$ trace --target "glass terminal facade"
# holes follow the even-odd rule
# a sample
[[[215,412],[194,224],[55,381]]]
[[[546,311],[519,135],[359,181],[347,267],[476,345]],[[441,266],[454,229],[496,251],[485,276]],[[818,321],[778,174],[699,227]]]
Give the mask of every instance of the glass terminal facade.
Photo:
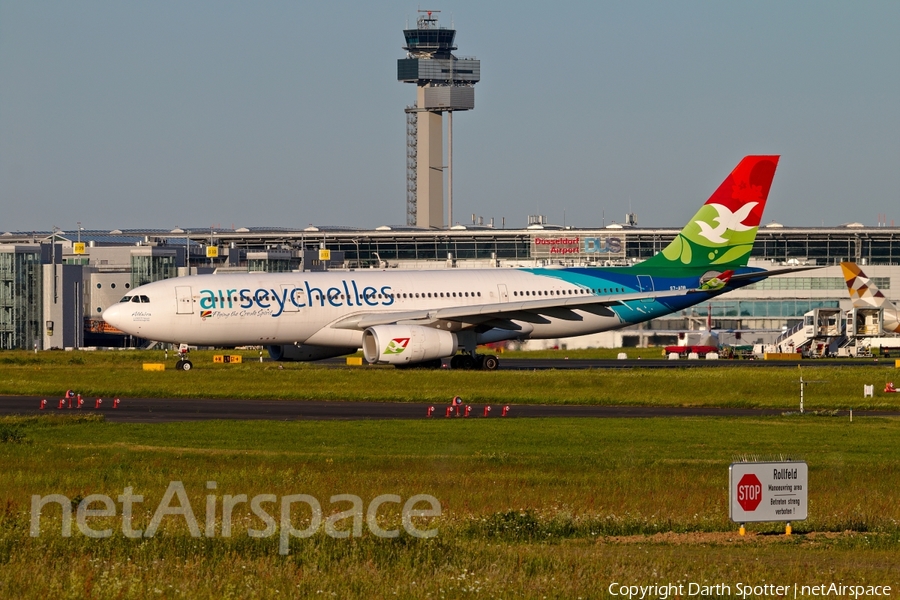
[[[292,258],[290,252],[282,252],[278,253],[268,252],[249,252],[247,255],[247,266],[249,272],[268,272],[272,273],[279,272],[290,272],[301,267],[301,262],[299,258]]]
[[[752,252],[753,258],[783,262],[791,260],[815,260],[819,265],[837,264],[846,260],[875,264],[900,264],[900,233],[897,229],[885,230],[866,228],[828,229],[760,228]],[[625,234],[628,258],[644,260],[659,252],[673,239],[677,231],[668,232],[658,231],[652,232],[630,231]]]
[[[0,246],[0,349],[32,348],[41,338],[42,312],[42,272],[40,251],[30,249],[24,250],[20,247],[11,246],[6,248]]]
[[[377,266],[380,261],[445,261],[449,254],[460,260],[487,260],[493,258],[505,261],[532,261],[541,257],[533,255],[534,241],[537,237],[554,236],[579,237],[586,242],[595,239],[602,240],[613,235],[620,239],[622,252],[616,256],[628,263],[644,260],[661,251],[677,234],[678,230],[568,230],[503,230],[419,233],[398,232],[391,234],[367,231],[328,231],[306,244],[300,236],[277,236],[277,240],[291,248],[316,247],[323,243],[330,249],[343,251],[349,263],[360,267]],[[775,233],[761,228],[754,246],[752,258],[787,264],[794,260],[822,266],[835,265],[848,260],[871,265],[900,265],[900,231],[860,232],[834,230],[813,232],[783,229]],[[566,257],[571,260],[594,262],[602,259],[602,255],[583,252]],[[252,249],[256,243],[245,238],[236,242],[238,247]]]
[[[491,236],[453,236],[427,235],[407,237],[373,237],[362,236],[358,239],[335,238],[327,243],[330,249],[343,251],[347,260],[354,264],[358,260],[361,267],[376,266],[382,261],[443,261],[449,258],[463,260],[489,260],[493,258],[508,260],[531,260],[531,236],[526,234],[505,234],[495,231]]]
[[[132,288],[156,281],[173,277],[177,274],[176,256],[173,251],[171,254],[163,255],[154,255],[150,253],[143,255],[133,254],[131,258],[131,284]]]

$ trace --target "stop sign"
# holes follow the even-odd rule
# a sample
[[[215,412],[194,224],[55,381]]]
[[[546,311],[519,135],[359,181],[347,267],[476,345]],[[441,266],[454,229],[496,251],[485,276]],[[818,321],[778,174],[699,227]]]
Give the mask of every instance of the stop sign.
[[[744,511],[750,512],[756,510],[760,503],[762,498],[762,484],[754,473],[746,473],[739,481],[737,487],[737,500]]]

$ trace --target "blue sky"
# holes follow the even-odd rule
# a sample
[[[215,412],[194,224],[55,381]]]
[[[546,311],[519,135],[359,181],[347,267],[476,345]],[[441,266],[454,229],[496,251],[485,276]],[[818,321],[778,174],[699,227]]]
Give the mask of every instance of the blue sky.
[[[589,227],[623,219],[630,206],[642,226],[681,226],[744,155],[758,152],[783,155],[763,220],[792,226],[837,225],[854,220],[874,226],[880,213],[900,223],[900,2],[479,2],[460,0],[421,7],[441,10],[440,25],[457,27],[458,56],[476,56],[483,66],[474,111],[457,114],[454,121],[454,221],[470,222],[472,213],[522,227],[528,214],[544,214],[554,223]],[[296,1],[0,2],[0,231],[83,227],[87,229],[339,225],[369,227],[405,223],[405,106],[414,102],[415,86],[396,82],[396,60],[404,56],[402,31],[421,5],[406,2]]]

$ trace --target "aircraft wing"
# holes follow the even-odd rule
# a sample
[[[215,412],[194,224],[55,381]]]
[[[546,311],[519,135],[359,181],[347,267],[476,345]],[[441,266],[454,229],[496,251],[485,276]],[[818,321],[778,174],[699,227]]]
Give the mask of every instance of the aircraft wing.
[[[573,311],[577,309],[591,312],[612,314],[608,307],[632,301],[682,296],[695,293],[710,293],[710,291],[697,289],[629,293],[599,296],[594,295],[572,298],[553,298],[428,309],[390,312],[358,313],[344,317],[332,324],[332,328],[360,330],[379,325],[402,324],[428,325],[439,322],[456,322],[463,328],[491,322],[493,326],[516,329],[513,320],[535,323],[547,322],[547,317],[569,320],[580,320],[581,316]],[[795,267],[758,272],[731,275],[729,282],[750,279],[761,279],[774,275],[804,271],[821,267]]]
[[[579,309],[591,312],[598,311],[609,311],[608,307],[630,301],[682,296],[692,293],[707,293],[700,290],[672,290],[670,291],[636,292],[632,293],[574,298],[557,298],[449,307],[426,310],[367,313],[359,313],[345,317],[332,324],[332,328],[362,330],[372,326],[392,324],[414,324],[425,325],[440,321],[458,322],[465,327],[498,320],[504,321],[504,325],[513,326],[512,319],[530,322],[544,322],[546,317],[576,320],[582,318],[573,311]]]

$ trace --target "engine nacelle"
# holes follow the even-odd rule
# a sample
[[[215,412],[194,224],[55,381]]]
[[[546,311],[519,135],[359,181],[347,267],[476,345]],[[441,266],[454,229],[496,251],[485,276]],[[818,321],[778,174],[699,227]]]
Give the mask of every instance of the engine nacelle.
[[[359,348],[347,348],[327,346],[320,346],[303,344],[297,345],[292,344],[288,345],[274,345],[266,346],[271,359],[277,361],[315,361],[355,353]]]
[[[458,346],[457,335],[451,332],[420,326],[390,325],[369,327],[363,334],[363,350],[365,358],[370,364],[377,363],[381,364],[404,365],[448,357],[456,353]]]

